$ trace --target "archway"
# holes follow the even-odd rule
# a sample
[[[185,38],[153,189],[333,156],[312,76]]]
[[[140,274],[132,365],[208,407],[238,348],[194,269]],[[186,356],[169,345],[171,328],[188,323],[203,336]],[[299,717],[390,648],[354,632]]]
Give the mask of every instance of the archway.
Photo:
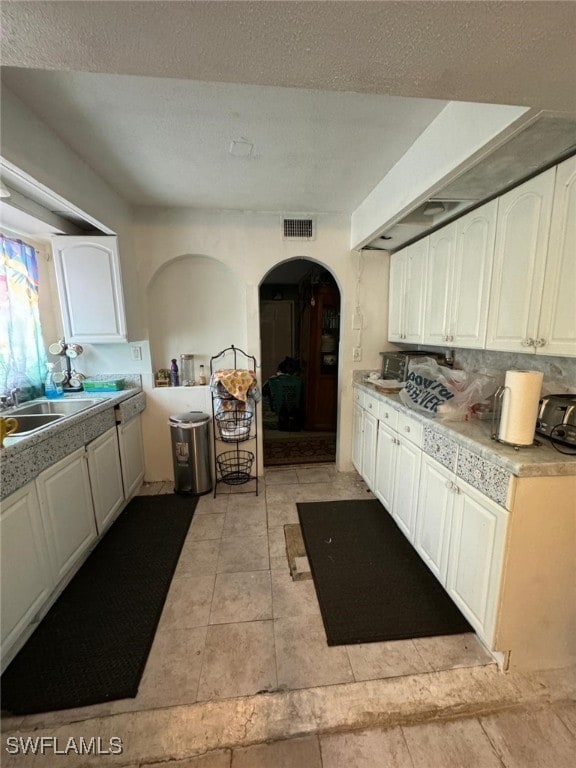
[[[340,291],[335,279],[325,266],[307,258],[296,258],[279,264],[266,275],[259,287],[261,352],[263,392],[263,454],[265,467],[299,464],[336,462],[337,407],[340,327]]]

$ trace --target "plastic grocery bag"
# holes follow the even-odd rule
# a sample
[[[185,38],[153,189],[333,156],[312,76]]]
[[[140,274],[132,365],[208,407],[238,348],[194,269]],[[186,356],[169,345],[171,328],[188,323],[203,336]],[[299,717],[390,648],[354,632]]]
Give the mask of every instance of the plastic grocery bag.
[[[457,421],[466,420],[472,412],[472,406],[487,399],[496,392],[498,385],[496,379],[485,374],[471,371],[455,370],[438,364],[434,358],[423,357],[410,362],[406,381],[400,393],[400,398],[404,404],[416,410],[448,420]]]

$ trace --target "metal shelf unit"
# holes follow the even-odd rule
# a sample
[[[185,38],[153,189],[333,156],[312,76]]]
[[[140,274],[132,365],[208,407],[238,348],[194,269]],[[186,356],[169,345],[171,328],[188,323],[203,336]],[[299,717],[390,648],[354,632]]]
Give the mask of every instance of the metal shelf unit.
[[[258,494],[258,447],[257,404],[255,399],[247,394],[246,401],[236,398],[221,385],[217,387],[214,380],[214,374],[222,370],[243,370],[253,372],[255,384],[256,368],[256,358],[232,345],[210,358],[210,382],[213,423],[214,485],[214,498],[217,494],[219,485],[241,486],[251,482],[255,483],[255,491],[249,490],[240,492]]]

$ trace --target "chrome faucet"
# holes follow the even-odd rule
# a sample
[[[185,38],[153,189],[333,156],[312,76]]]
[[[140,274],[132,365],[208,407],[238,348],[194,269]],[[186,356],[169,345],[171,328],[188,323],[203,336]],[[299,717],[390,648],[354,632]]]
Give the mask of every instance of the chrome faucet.
[[[9,393],[4,395],[0,396],[0,410],[4,410],[10,407],[19,405],[19,395],[22,389],[18,388],[12,388]]]

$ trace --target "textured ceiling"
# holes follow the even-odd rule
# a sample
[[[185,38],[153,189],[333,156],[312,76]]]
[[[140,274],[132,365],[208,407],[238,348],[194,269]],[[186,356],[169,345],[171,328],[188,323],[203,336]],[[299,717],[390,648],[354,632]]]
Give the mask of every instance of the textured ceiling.
[[[242,83],[388,94],[414,97],[514,104],[553,109],[576,109],[574,78],[576,71],[576,2],[488,2],[484,1],[318,2],[134,2],[127,0],[112,2],[4,2],[0,3],[4,33],[2,60],[4,65]]]
[[[353,211],[443,107],[446,100],[504,103],[576,112],[575,2],[464,2],[364,2],[168,2],[120,0],[113,2],[3,2],[0,11],[3,29],[2,58],[4,83],[29,105],[70,146],[128,200],[137,204],[300,211]],[[243,138],[254,145],[251,157],[234,157],[227,152],[231,141]]]

